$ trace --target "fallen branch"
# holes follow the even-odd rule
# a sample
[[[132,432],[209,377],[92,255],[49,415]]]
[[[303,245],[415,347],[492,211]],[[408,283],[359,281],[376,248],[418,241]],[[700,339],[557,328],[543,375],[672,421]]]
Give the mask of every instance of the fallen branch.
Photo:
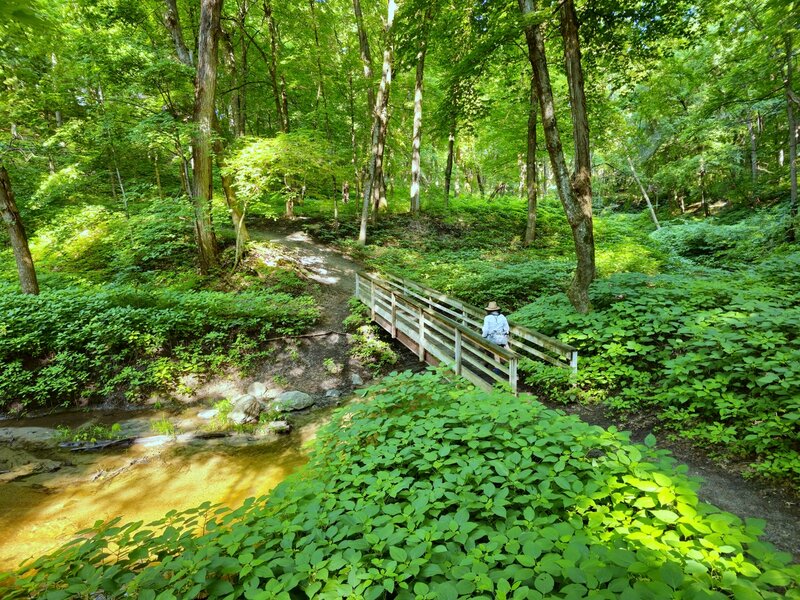
[[[331,335],[347,335],[346,333],[337,331],[329,331],[325,332],[321,332],[309,334],[293,335],[271,338],[264,340],[265,342],[278,341],[290,339],[308,338],[315,337],[321,337]]]

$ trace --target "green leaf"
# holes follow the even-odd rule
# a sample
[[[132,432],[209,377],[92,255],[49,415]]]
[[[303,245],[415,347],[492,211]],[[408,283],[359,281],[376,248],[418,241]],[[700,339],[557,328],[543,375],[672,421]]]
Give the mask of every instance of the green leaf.
[[[554,579],[550,574],[546,573],[541,573],[534,581],[534,586],[537,590],[543,594],[549,594],[553,590],[554,586]]]

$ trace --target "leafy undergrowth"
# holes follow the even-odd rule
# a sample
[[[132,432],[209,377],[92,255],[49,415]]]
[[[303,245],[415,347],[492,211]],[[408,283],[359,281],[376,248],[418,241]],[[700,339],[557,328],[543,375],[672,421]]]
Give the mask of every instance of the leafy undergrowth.
[[[763,524],[753,519],[744,524],[736,517],[698,501],[694,487],[666,452],[630,443],[625,434],[588,425],[527,398],[500,392],[484,392],[431,373],[393,375],[368,391],[368,401],[343,408],[320,434],[309,466],[277,487],[268,498],[250,499],[235,511],[207,504],[148,525],[102,522],[62,549],[25,566],[8,598],[135,597],[141,600],[206,597],[235,599],[346,598],[450,599],[459,598],[599,598],[631,600],[645,598],[800,598],[800,567],[789,565],[790,557],[757,540]]]
[[[407,214],[383,214],[377,225],[369,227],[367,247],[363,248],[353,243],[358,233],[356,221],[344,221],[336,228],[318,222],[307,226],[311,233],[323,241],[340,244],[376,270],[415,280],[454,296],[464,298],[479,306],[493,300],[508,310],[519,308],[541,296],[561,292],[569,284],[574,266],[572,236],[558,199],[548,196],[540,202],[537,221],[537,240],[531,249],[521,247],[526,223],[526,204],[517,197],[505,196],[489,201],[479,196],[462,196],[452,200],[448,209],[439,204],[427,205],[419,219]],[[657,272],[664,256],[646,236],[650,228],[643,216],[610,215],[595,218],[598,269],[603,274],[625,271]]]
[[[511,316],[516,320],[578,347],[580,357],[581,395],[601,399],[614,408],[628,411],[654,407],[662,411],[663,420],[682,434],[727,455],[755,458],[751,466],[755,472],[800,486],[800,320],[800,252],[767,262],[747,271],[711,277],[672,275],[621,274],[595,283],[591,293],[594,310],[585,316],[573,312],[564,296],[553,296],[533,303]],[[531,383],[541,384],[541,378],[534,375]]]
[[[204,376],[230,364],[244,368],[265,356],[264,340],[271,335],[301,332],[318,318],[318,310],[312,298],[253,288],[236,294],[210,291],[145,290],[129,286],[87,286],[45,290],[37,297],[21,295],[10,286],[0,286],[0,409],[7,410],[102,399],[113,393],[124,392],[129,399],[135,400],[152,391],[180,391],[180,379],[186,375]]]

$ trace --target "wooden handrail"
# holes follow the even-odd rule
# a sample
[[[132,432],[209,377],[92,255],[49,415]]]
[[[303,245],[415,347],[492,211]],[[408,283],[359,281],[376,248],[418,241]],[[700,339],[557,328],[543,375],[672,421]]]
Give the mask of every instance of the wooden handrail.
[[[515,352],[507,349],[491,342],[472,330],[441,314],[431,310],[419,303],[407,297],[403,297],[404,302],[413,306],[422,313],[441,321],[451,326],[454,330],[458,330],[461,334],[485,349],[506,359],[518,359],[521,357]],[[374,287],[377,287],[390,294],[394,291],[383,285],[373,277],[367,274],[359,274],[363,277],[366,276]]]
[[[470,303],[452,298],[434,289],[417,282],[389,274],[377,276],[377,277],[410,288],[415,288],[429,295],[433,299],[449,302],[453,306],[470,312],[478,321],[482,322],[485,311]],[[568,356],[577,351],[574,347],[537,331],[532,330],[513,321],[508,321],[513,333],[518,334],[525,339],[537,343]]]

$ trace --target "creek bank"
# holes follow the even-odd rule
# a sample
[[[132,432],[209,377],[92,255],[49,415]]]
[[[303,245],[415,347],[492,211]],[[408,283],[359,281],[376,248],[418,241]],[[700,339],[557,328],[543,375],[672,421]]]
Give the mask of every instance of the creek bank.
[[[116,435],[110,439],[94,439],[79,434],[97,423],[90,413],[65,413],[74,418],[80,415],[84,419],[73,431],[77,439],[65,442],[65,434],[54,427],[26,426],[27,419],[8,420],[5,427],[0,427],[0,483],[22,480],[36,474],[49,473],[74,465],[70,458],[76,452],[122,453],[128,449],[166,449],[173,446],[194,445],[238,447],[269,443],[314,419],[314,411],[341,405],[341,391],[329,388],[323,395],[314,396],[298,390],[281,391],[262,382],[253,382],[245,394],[241,394],[230,403],[229,411],[202,405],[185,408],[179,413],[146,411],[116,413],[124,419],[115,423]],[[115,475],[142,462],[134,459],[128,464],[114,469]],[[46,416],[49,425],[62,421],[57,413]],[[111,415],[103,413],[102,420],[107,421]],[[40,416],[33,422],[44,422]]]

